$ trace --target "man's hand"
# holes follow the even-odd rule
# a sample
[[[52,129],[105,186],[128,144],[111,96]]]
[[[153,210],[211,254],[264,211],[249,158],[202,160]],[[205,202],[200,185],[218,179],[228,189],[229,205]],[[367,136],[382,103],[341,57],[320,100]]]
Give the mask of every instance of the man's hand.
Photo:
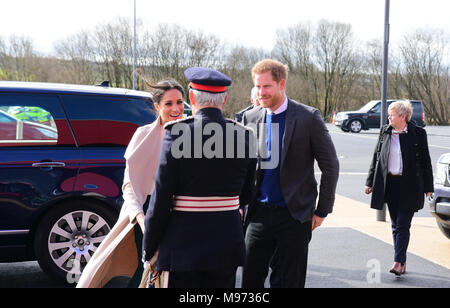
[[[365,189],[365,193],[367,194],[371,194],[373,190],[371,187],[366,186]]]
[[[152,269],[154,268],[157,261],[158,260],[159,250],[155,253],[155,255],[150,259],[152,260],[146,261],[144,263],[144,268],[148,268],[150,265]]]
[[[316,215],[314,215],[312,221],[312,231],[313,231],[318,227],[320,227],[325,219],[326,218],[322,218]]]

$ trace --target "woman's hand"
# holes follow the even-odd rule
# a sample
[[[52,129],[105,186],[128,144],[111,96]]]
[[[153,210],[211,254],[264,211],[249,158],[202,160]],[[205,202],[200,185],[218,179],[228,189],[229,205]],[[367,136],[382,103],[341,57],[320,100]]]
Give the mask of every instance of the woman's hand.
[[[365,193],[368,195],[372,193],[373,189],[370,187],[366,186],[365,189]]]
[[[139,225],[143,233],[144,233],[145,229],[145,214],[141,212],[142,213],[139,213],[136,217],[137,222]]]

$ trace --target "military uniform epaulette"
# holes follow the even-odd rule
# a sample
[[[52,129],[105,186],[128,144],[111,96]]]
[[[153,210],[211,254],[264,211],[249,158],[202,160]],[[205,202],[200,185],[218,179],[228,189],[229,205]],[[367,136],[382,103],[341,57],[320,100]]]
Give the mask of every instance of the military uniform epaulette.
[[[169,129],[173,126],[172,125],[182,122],[188,122],[186,121],[194,119],[194,116],[190,116],[188,117],[172,121],[169,122],[164,125],[164,129]]]

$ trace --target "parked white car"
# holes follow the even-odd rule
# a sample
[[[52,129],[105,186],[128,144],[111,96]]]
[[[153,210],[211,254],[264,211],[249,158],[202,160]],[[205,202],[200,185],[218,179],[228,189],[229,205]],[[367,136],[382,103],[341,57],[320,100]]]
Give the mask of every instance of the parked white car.
[[[427,199],[427,203],[429,204],[431,212],[436,219],[439,227],[444,234],[450,239],[450,153],[446,153],[440,157],[437,163],[435,183],[435,192],[431,197]]]

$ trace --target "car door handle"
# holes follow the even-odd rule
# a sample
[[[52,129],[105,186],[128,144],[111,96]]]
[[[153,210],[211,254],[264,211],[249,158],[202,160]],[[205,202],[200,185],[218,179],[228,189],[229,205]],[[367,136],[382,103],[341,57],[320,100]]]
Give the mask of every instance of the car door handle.
[[[62,168],[66,166],[65,163],[61,162],[40,162],[38,163],[34,163],[33,162],[32,167],[39,168]]]

